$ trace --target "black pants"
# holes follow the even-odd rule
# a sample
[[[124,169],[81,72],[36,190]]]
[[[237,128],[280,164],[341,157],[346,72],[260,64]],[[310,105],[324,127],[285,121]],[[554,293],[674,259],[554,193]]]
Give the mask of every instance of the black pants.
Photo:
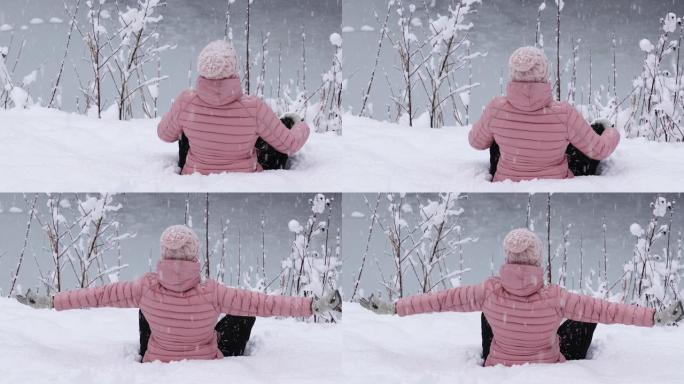
[[[257,159],[262,168],[265,170],[286,169],[289,157],[287,154],[282,153],[278,151],[259,137],[255,144],[255,148],[257,155]],[[178,166],[182,170],[185,165],[190,146],[190,142],[185,133],[182,133],[179,142],[179,155]],[[290,130],[294,125],[294,121],[288,117],[282,117],[281,122]]]
[[[567,360],[578,360],[585,359],[593,337],[597,324],[570,320],[566,320],[558,329],[557,333],[560,340],[560,351]],[[491,345],[493,338],[493,332],[484,314],[481,314],[481,321],[482,343],[482,356],[485,361],[489,354]]]
[[[580,176],[597,175],[600,161],[592,159],[587,156],[571,144],[566,147],[566,154],[568,161],[568,166],[573,175]],[[497,143],[495,141],[490,148],[490,174],[493,176],[496,172],[500,156],[500,149]],[[591,125],[592,128],[597,134],[602,135],[606,128],[601,122],[597,122]]]
[[[226,315],[216,324],[215,329],[217,333],[217,337],[218,347],[224,356],[240,356],[244,355],[245,349],[251,333],[251,331],[256,319],[255,317],[249,317]],[[151,329],[141,310],[139,312],[140,354],[143,357],[148,347],[148,342],[151,335]]]

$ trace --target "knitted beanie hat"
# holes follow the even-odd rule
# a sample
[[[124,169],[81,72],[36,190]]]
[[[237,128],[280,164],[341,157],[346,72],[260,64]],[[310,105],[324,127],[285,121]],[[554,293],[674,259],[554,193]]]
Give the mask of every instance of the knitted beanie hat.
[[[193,230],[184,225],[175,225],[167,228],[162,234],[160,240],[161,255],[162,259],[168,259],[192,261],[197,261],[199,252],[199,239]]]
[[[198,57],[198,71],[199,75],[207,79],[218,79],[229,78],[237,75],[237,55],[233,46],[229,41],[222,40],[213,41],[203,48]]]
[[[509,72],[511,81],[526,82],[547,82],[549,73],[549,65],[547,57],[541,49],[530,46],[527,46],[516,49],[509,58]]]
[[[542,251],[542,244],[540,239],[531,231],[525,228],[511,230],[506,236],[503,243],[504,250],[506,257],[506,263],[511,264],[521,264],[539,266],[541,265]]]

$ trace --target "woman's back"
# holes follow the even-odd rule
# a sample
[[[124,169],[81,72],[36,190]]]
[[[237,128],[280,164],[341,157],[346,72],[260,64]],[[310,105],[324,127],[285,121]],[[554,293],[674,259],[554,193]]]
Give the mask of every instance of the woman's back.
[[[167,266],[160,264],[158,273],[150,273],[145,276],[139,308],[149,323],[151,332],[147,350],[143,358],[144,362],[158,360],[165,362],[186,359],[213,359],[222,357],[218,348],[214,327],[220,314],[214,301],[216,283],[210,280],[206,283],[200,284],[199,274],[183,276],[174,271],[173,264],[168,262]]]
[[[289,155],[299,150],[307,140],[310,129],[306,123],[299,121],[290,129],[283,125],[280,120],[266,103],[257,97],[243,95],[240,78],[236,71],[236,55],[231,45],[223,40],[210,43],[204,48],[198,59],[198,70],[199,74],[195,88],[182,92],[162,119],[157,129],[158,135],[163,141],[176,142],[183,133],[187,136],[190,146],[182,173],[187,174],[197,173],[206,174],[229,172],[254,172],[263,170],[257,160],[255,144],[259,136],[278,151]]]
[[[491,277],[485,284],[490,290],[484,303],[482,310],[492,328],[494,336],[486,365],[502,364],[507,365],[521,364],[530,362],[551,363],[564,360],[559,348],[557,330],[562,319],[558,306],[558,298],[543,287],[542,269],[538,267],[510,265],[501,269],[501,277]]]
[[[493,181],[500,181],[508,179],[515,181],[535,179],[561,179],[574,177],[568,166],[566,151],[568,144],[572,144],[589,157],[596,160],[602,160],[611,154],[619,142],[619,133],[613,128],[606,129],[602,135],[596,134],[580,113],[567,103],[554,101],[552,97],[551,86],[547,80],[548,72],[548,63],[542,51],[532,47],[523,47],[514,52],[510,60],[511,81],[507,84],[507,92],[505,96],[497,97],[487,105],[481,117],[473,126],[469,134],[469,143],[476,149],[488,149],[495,141],[500,147],[500,157]]]
[[[498,364],[511,365],[529,363],[550,363],[566,361],[560,350],[559,339],[557,332],[561,322],[565,318],[580,321],[606,324],[617,323],[644,326],[653,326],[653,309],[610,302],[572,293],[555,284],[544,286],[543,271],[541,267],[529,265],[506,264],[501,267],[500,276],[489,278],[484,284],[482,311],[490,324],[494,335],[489,356],[485,364],[489,366]]]

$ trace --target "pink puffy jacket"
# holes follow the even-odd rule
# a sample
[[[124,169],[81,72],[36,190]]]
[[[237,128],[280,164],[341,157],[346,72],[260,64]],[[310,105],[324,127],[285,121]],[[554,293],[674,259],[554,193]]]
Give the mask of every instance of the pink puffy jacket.
[[[601,135],[596,134],[580,113],[566,102],[557,102],[552,99],[551,86],[546,82],[512,82],[507,84],[507,95],[495,98],[486,107],[481,117],[473,126],[469,134],[469,142],[472,147],[482,150],[489,148],[495,140],[499,146],[501,155],[493,181],[500,181],[508,179],[515,181],[534,179],[559,179],[570,178],[574,176],[569,169],[565,152],[569,142],[592,159],[601,160],[606,158],[613,152],[620,140],[619,132],[613,128],[609,128]]]
[[[151,334],[147,350],[143,362],[158,360],[166,362],[188,359],[214,359],[223,357],[217,345],[217,337],[214,328],[221,313],[243,316],[311,316],[311,298],[275,296],[226,287],[211,279],[200,283],[200,264],[193,261],[169,260],[161,260],[158,264],[156,273],[149,273],[134,282],[121,282],[99,287],[82,289],[59,293],[54,298],[54,307],[58,310],[93,307],[117,307],[140,308],[150,325]]]
[[[543,286],[543,268],[527,265],[505,264],[500,268],[500,277],[491,277],[481,284],[451,289],[435,293],[418,295],[400,299],[396,306],[397,313],[401,316],[423,313],[452,311],[463,312],[482,311],[490,324],[494,335],[489,355],[484,366],[500,364],[508,366],[527,363],[552,363],[566,361],[560,351],[557,331],[563,318],[579,321],[610,324],[615,323],[650,327],[654,325],[654,309],[615,303],[571,293],[556,285]]]
[[[184,132],[191,145],[182,174],[200,173],[205,174],[228,172],[255,172],[263,170],[258,163],[254,146],[259,136],[281,153],[291,154],[299,150],[307,140],[310,131],[307,123],[301,122],[288,129],[284,126],[268,105],[258,98],[243,94],[239,78],[234,77],[223,79],[206,79],[200,76],[197,80],[196,89],[183,91],[172,105],[170,111],[163,116],[157,128],[158,136],[165,142],[176,142]]]

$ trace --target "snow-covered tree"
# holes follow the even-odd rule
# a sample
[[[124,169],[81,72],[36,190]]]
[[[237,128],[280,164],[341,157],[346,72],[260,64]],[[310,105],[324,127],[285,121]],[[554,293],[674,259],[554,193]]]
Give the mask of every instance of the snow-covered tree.
[[[343,55],[342,54],[342,36],[338,33],[334,33],[330,35],[330,42],[335,48],[332,64],[329,70],[323,75],[322,80],[323,81],[320,92],[320,103],[314,120],[314,124],[317,132],[335,132],[340,136],[342,133],[342,97],[345,81],[343,77],[342,68]]]
[[[468,271],[465,265],[463,245],[470,242],[477,241],[477,238],[465,236],[463,228],[458,219],[463,212],[462,208],[456,206],[458,195],[450,193],[441,193],[438,200],[420,204],[419,209],[420,221],[418,235],[416,240],[411,235],[411,242],[419,245],[415,250],[415,256],[409,258],[418,279],[419,286],[424,293],[431,292],[440,285],[444,288],[449,286],[456,287],[462,285],[462,274]],[[458,269],[452,271],[447,262],[447,258],[454,255],[458,256]]]
[[[334,250],[329,242],[328,233],[330,221],[330,215],[326,216],[326,211],[330,213],[331,205],[331,199],[322,194],[316,194],[311,200],[311,210],[309,216],[303,224],[295,219],[289,220],[288,227],[294,236],[289,256],[282,261],[282,270],[281,291],[292,295],[309,297],[314,296],[320,297],[331,290],[336,288],[341,261],[339,257],[339,238]],[[319,250],[313,246],[315,239],[324,243]],[[315,321],[334,321],[334,319],[317,319]]]
[[[672,217],[675,203],[663,197],[658,197],[651,205],[652,209],[652,215],[647,225],[643,227],[637,223],[633,223],[630,227],[630,232],[636,238],[632,258],[624,265],[623,290],[623,301],[655,308],[661,308],[668,305],[679,297],[680,293],[679,283],[681,274],[684,269],[680,264],[680,255],[673,250],[674,246],[671,234]]]
[[[682,119],[684,114],[684,75],[682,68],[680,48],[684,34],[684,28],[681,17],[669,12],[661,21],[661,32],[655,44],[647,39],[642,39],[639,45],[645,56],[642,73],[633,81],[634,91],[631,98],[630,117],[624,129],[630,137],[645,137],[650,140],[674,142],[684,141],[684,124]],[[676,33],[679,25],[679,34]]]
[[[427,97],[427,103],[426,110],[430,119],[430,127],[439,128],[443,126],[445,121],[444,103],[448,100],[453,100],[457,97],[464,109],[467,109],[470,103],[470,90],[480,84],[472,84],[470,76],[467,84],[459,86],[456,76],[458,71],[468,67],[471,60],[484,54],[480,52],[471,53],[471,42],[468,38],[468,33],[473,27],[473,23],[465,20],[468,15],[473,12],[473,5],[476,1],[453,0],[446,15],[437,15],[427,21],[425,52],[419,49],[420,59],[423,65],[418,67],[418,77]],[[453,114],[458,124],[463,123],[457,108],[460,103],[451,103],[454,109]]]

